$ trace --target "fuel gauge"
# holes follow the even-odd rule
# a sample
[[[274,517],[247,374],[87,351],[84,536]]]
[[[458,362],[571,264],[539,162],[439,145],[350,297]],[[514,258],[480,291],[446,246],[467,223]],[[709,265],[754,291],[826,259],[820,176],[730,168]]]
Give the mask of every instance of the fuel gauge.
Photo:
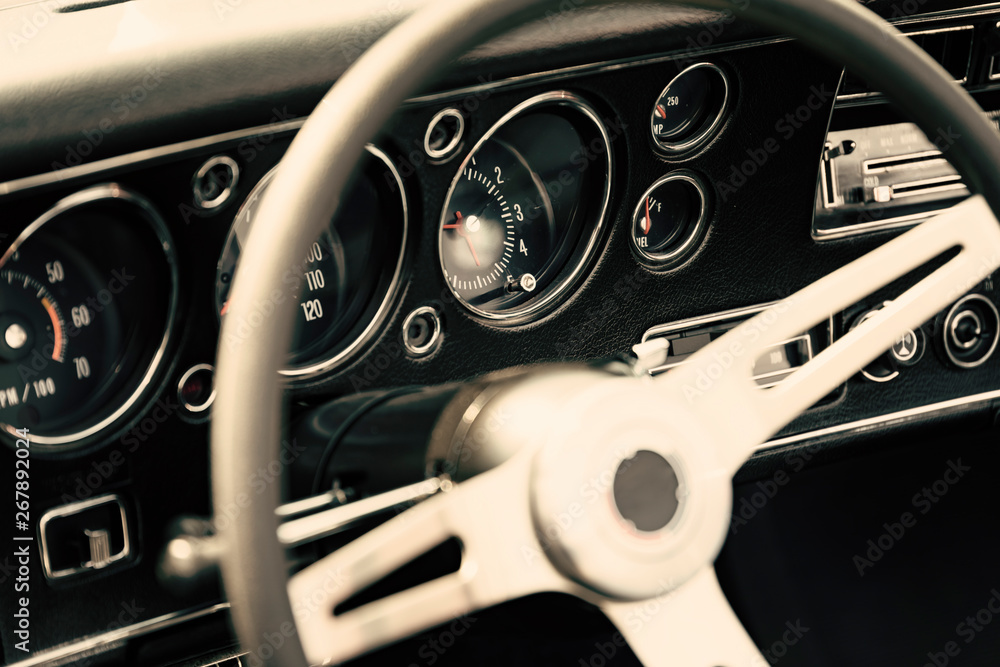
[[[675,172],[656,181],[644,194],[637,205],[632,219],[631,238],[633,249],[645,263],[660,266],[675,263],[693,250],[702,230],[707,214],[707,199],[703,185],[694,174],[687,172]]]

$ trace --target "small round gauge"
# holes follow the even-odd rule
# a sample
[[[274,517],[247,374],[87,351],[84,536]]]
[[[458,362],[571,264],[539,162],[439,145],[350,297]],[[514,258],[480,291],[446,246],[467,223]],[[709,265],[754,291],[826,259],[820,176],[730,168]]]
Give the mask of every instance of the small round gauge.
[[[650,126],[653,139],[658,146],[668,152],[679,152],[696,147],[709,137],[721,124],[728,99],[728,86],[726,77],[717,66],[707,63],[699,63],[684,70],[668,83],[654,103],[650,113]]]
[[[384,153],[370,146],[362,170],[331,224],[312,244],[300,267],[302,278],[297,298],[295,341],[289,365],[281,374],[298,379],[310,379],[334,367],[361,346],[376,329],[386,312],[401,270],[406,230],[406,205],[400,176]],[[275,167],[258,183],[238,212],[218,264],[215,290],[217,314],[225,318],[233,278],[238,266],[241,249],[257,213],[263,194],[277,172]]]
[[[707,199],[703,185],[695,175],[687,172],[676,172],[658,180],[644,193],[633,214],[631,230],[632,249],[647,263],[660,266],[680,260],[692,250],[702,230],[707,214]]]
[[[463,163],[448,193],[439,227],[439,252],[444,278],[453,295],[473,313],[492,320],[520,320],[550,308],[579,275],[595,247],[608,202],[611,158],[608,136],[595,111],[578,98],[567,93],[548,93],[526,101],[510,112],[482,138]]]
[[[0,260],[0,426],[9,434],[28,428],[34,448],[40,451],[61,451],[107,435],[106,429],[133,409],[150,385],[165,355],[177,301],[177,267],[165,226],[149,202],[112,184],[93,188],[67,198],[27,228]]]

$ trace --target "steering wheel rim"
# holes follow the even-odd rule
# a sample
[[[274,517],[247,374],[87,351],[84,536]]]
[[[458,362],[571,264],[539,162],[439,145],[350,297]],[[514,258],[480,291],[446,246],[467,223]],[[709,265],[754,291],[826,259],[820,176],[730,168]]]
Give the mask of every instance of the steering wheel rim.
[[[279,373],[291,344],[294,302],[290,292],[275,293],[274,285],[280,285],[333,214],[365,146],[400,104],[448,60],[488,33],[505,29],[558,4],[553,0],[461,0],[420,10],[389,32],[343,75],[310,116],[282,160],[282,167],[263,200],[258,220],[244,247],[241,267],[253,266],[253,271],[238,271],[220,339],[216,379],[218,392],[212,422],[212,475],[214,510],[221,517],[222,574],[238,636],[248,650],[270,645],[275,664],[302,667],[308,663],[297,637],[287,587],[285,554],[276,537],[280,485],[251,486],[257,470],[278,459],[281,439],[283,386]],[[947,155],[974,193],[983,194],[993,211],[1000,211],[1000,141],[971,96],[951,81],[944,69],[888,24],[850,0],[686,0],[676,3],[730,12],[796,38],[872,82],[892,100],[921,99],[921,104],[906,108],[913,119],[929,136],[946,127],[959,137]]]

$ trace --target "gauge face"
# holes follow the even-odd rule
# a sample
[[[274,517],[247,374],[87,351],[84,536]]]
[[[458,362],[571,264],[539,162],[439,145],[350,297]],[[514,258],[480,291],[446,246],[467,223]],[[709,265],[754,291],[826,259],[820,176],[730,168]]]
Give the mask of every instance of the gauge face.
[[[86,291],[73,288],[74,283],[82,288],[87,283],[79,278],[59,292],[65,305],[39,280],[23,272],[9,269],[0,272],[4,293],[0,323],[3,339],[0,343],[0,358],[10,366],[4,376],[4,391],[0,393],[0,417],[8,424],[19,424],[36,429],[42,424],[55,431],[75,416],[65,407],[87,404],[89,395],[101,384],[101,372],[113,370],[115,345],[121,345],[120,332],[113,326],[115,317],[99,317],[94,307],[88,304]],[[71,277],[80,269],[64,259],[53,259],[48,277],[64,276],[68,265]]]
[[[686,69],[675,77],[658,96],[650,112],[650,129],[655,143],[662,148],[672,152],[692,148],[707,139],[720,124],[728,99],[728,84],[725,76],[719,68],[707,63],[699,63]]]
[[[693,174],[678,172],[660,179],[644,193],[633,214],[631,236],[633,250],[647,263],[659,265],[675,263],[687,256],[689,250],[693,250],[703,228],[706,217],[707,202],[704,187]]]
[[[335,218],[321,236],[314,241],[300,266],[302,280],[297,296],[296,323],[293,349],[288,368],[282,373],[293,378],[311,378],[335,366],[366,340],[384,314],[398,278],[405,243],[406,217],[405,200],[399,175],[382,152],[370,147],[361,172]],[[277,171],[271,170],[253,190],[237,214],[218,265],[215,291],[217,313],[221,320],[227,313],[229,295],[243,245],[256,217],[262,197]]]
[[[27,427],[35,445],[54,450],[78,446],[128,413],[137,403],[163,358],[176,303],[176,266],[167,250],[171,247],[162,224],[145,201],[129,199],[117,186],[102,186],[75,196],[85,203],[66,209],[21,237],[0,266],[0,423],[8,434]]]
[[[514,301],[518,293],[529,295],[537,286],[537,277],[543,275],[546,265],[558,250],[550,200],[521,156],[511,146],[499,141],[491,141],[483,145],[462,173],[462,177],[454,191],[441,228],[441,251],[445,277],[470,305],[480,307],[496,300]]]
[[[478,144],[465,161],[450,188],[439,225],[439,251],[444,280],[457,299],[474,313],[492,320],[517,319],[545,311],[570,284],[594,249],[608,200],[611,156],[606,134],[596,114],[581,101],[565,93],[552,93],[529,100],[505,116]]]

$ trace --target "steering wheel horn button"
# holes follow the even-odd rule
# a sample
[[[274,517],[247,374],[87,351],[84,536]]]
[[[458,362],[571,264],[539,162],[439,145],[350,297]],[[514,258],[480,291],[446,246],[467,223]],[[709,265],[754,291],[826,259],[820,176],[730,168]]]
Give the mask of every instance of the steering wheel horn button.
[[[667,402],[643,382],[633,383],[621,378],[594,381],[588,387],[577,378],[573,387],[567,387],[566,396],[573,396],[554,418],[555,423],[535,457],[531,486],[536,531],[552,564],[568,578],[611,599],[641,600],[662,594],[684,582],[713,560],[724,540],[729,521],[731,490],[727,468],[705,444],[712,437],[689,420],[670,418],[685,412],[683,404]]]
[[[643,533],[653,533],[666,527],[677,514],[680,506],[678,475],[665,457],[653,451],[640,450],[621,462],[616,470],[613,487],[613,495],[615,506],[622,520],[633,530]]]

